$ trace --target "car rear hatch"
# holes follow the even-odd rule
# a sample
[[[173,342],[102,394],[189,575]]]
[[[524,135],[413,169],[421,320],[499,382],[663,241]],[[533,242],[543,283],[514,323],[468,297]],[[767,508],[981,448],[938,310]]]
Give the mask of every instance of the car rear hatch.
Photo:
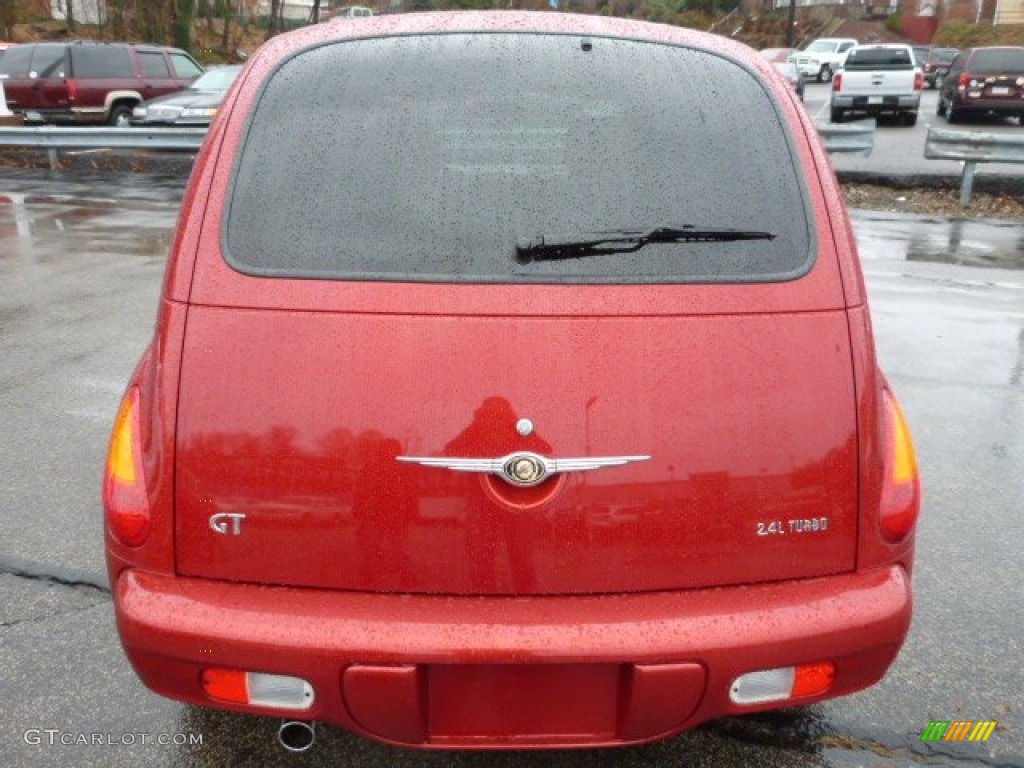
[[[976,50],[968,62],[965,74],[961,76],[961,84],[965,86],[967,98],[985,101],[1004,102],[1009,106],[1018,106],[1024,109],[1024,48],[995,48]]]
[[[841,90],[843,95],[857,97],[866,96],[861,105],[878,103],[870,97],[896,97],[914,94],[916,73],[911,50],[905,47],[894,47],[878,46],[854,48],[847,58],[841,76]]]
[[[177,430],[176,531],[178,570],[190,576],[350,590],[519,595],[665,590],[821,576],[854,568],[857,527],[857,443],[850,337],[832,234],[811,216],[822,192],[794,164],[802,138],[783,127],[787,114],[745,68],[692,49],[595,38],[587,50],[569,36],[422,36],[400,41],[366,40],[311,49],[285,63],[262,93],[251,121],[239,117],[251,102],[235,104],[222,152],[246,138],[233,174],[215,177],[197,254],[184,343]],[[753,240],[710,234],[697,242],[603,243],[587,254],[569,243],[615,227],[650,229],[682,218],[703,228],[740,230]],[[498,475],[509,456],[526,481],[540,459],[563,463],[537,485],[516,485]],[[737,95],[726,112],[683,71],[709,73]],[[296,102],[332,108],[312,121]],[[323,90],[336,76],[354,85],[340,94]],[[761,132],[758,153],[745,151],[751,130]],[[527,250],[543,240],[555,251]],[[388,89],[373,85],[386,70]]]

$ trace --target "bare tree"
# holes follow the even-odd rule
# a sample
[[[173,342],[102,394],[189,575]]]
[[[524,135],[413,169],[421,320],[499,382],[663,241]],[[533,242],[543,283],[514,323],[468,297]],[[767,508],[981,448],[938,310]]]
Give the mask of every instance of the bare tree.
[[[17,16],[15,8],[15,0],[0,0],[0,30],[4,39],[10,39],[13,35],[13,28],[17,20]]]
[[[276,29],[279,13],[281,12],[282,0],[271,0],[270,14],[268,22],[268,29],[264,40],[268,40],[276,34]]]
[[[173,15],[174,44],[178,47],[187,50],[192,49],[192,40],[195,5],[194,0],[178,0],[170,3]]]
[[[219,0],[220,12],[223,22],[223,28],[220,48],[225,51],[229,50],[230,32],[230,26],[233,14],[232,4],[231,0]]]

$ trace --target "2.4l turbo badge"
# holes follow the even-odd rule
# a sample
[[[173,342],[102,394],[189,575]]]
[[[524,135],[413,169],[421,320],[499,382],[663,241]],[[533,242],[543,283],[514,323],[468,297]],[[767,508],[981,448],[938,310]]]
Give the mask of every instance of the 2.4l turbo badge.
[[[789,533],[800,534],[824,532],[828,530],[830,521],[827,516],[812,518],[800,518],[784,521],[780,520],[764,521],[757,522],[757,536],[783,535]]]

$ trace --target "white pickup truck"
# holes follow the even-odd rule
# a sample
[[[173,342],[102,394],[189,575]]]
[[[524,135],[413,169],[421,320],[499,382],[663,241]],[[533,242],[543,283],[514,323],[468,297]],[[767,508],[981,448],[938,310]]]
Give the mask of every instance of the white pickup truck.
[[[802,76],[806,78],[813,78],[820,82],[827,82],[831,80],[834,73],[842,67],[848,51],[857,45],[858,41],[852,38],[819,38],[810,43],[807,48],[792,55],[790,60],[794,63]]]
[[[847,54],[843,69],[834,75],[830,104],[830,117],[832,122],[840,122],[847,114],[857,112],[876,116],[883,113],[891,113],[901,117],[905,125],[913,126],[916,122],[924,83],[923,70],[916,62],[910,46],[898,44],[857,45]]]

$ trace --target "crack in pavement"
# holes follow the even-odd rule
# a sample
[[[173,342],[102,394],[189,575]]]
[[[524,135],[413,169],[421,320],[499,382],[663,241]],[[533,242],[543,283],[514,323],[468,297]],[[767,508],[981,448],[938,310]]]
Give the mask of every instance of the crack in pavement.
[[[8,574],[16,577],[62,585],[63,586],[85,588],[98,591],[109,597],[110,593],[110,588],[105,576],[66,568],[60,566],[43,564],[14,556],[0,554],[0,574]]]

